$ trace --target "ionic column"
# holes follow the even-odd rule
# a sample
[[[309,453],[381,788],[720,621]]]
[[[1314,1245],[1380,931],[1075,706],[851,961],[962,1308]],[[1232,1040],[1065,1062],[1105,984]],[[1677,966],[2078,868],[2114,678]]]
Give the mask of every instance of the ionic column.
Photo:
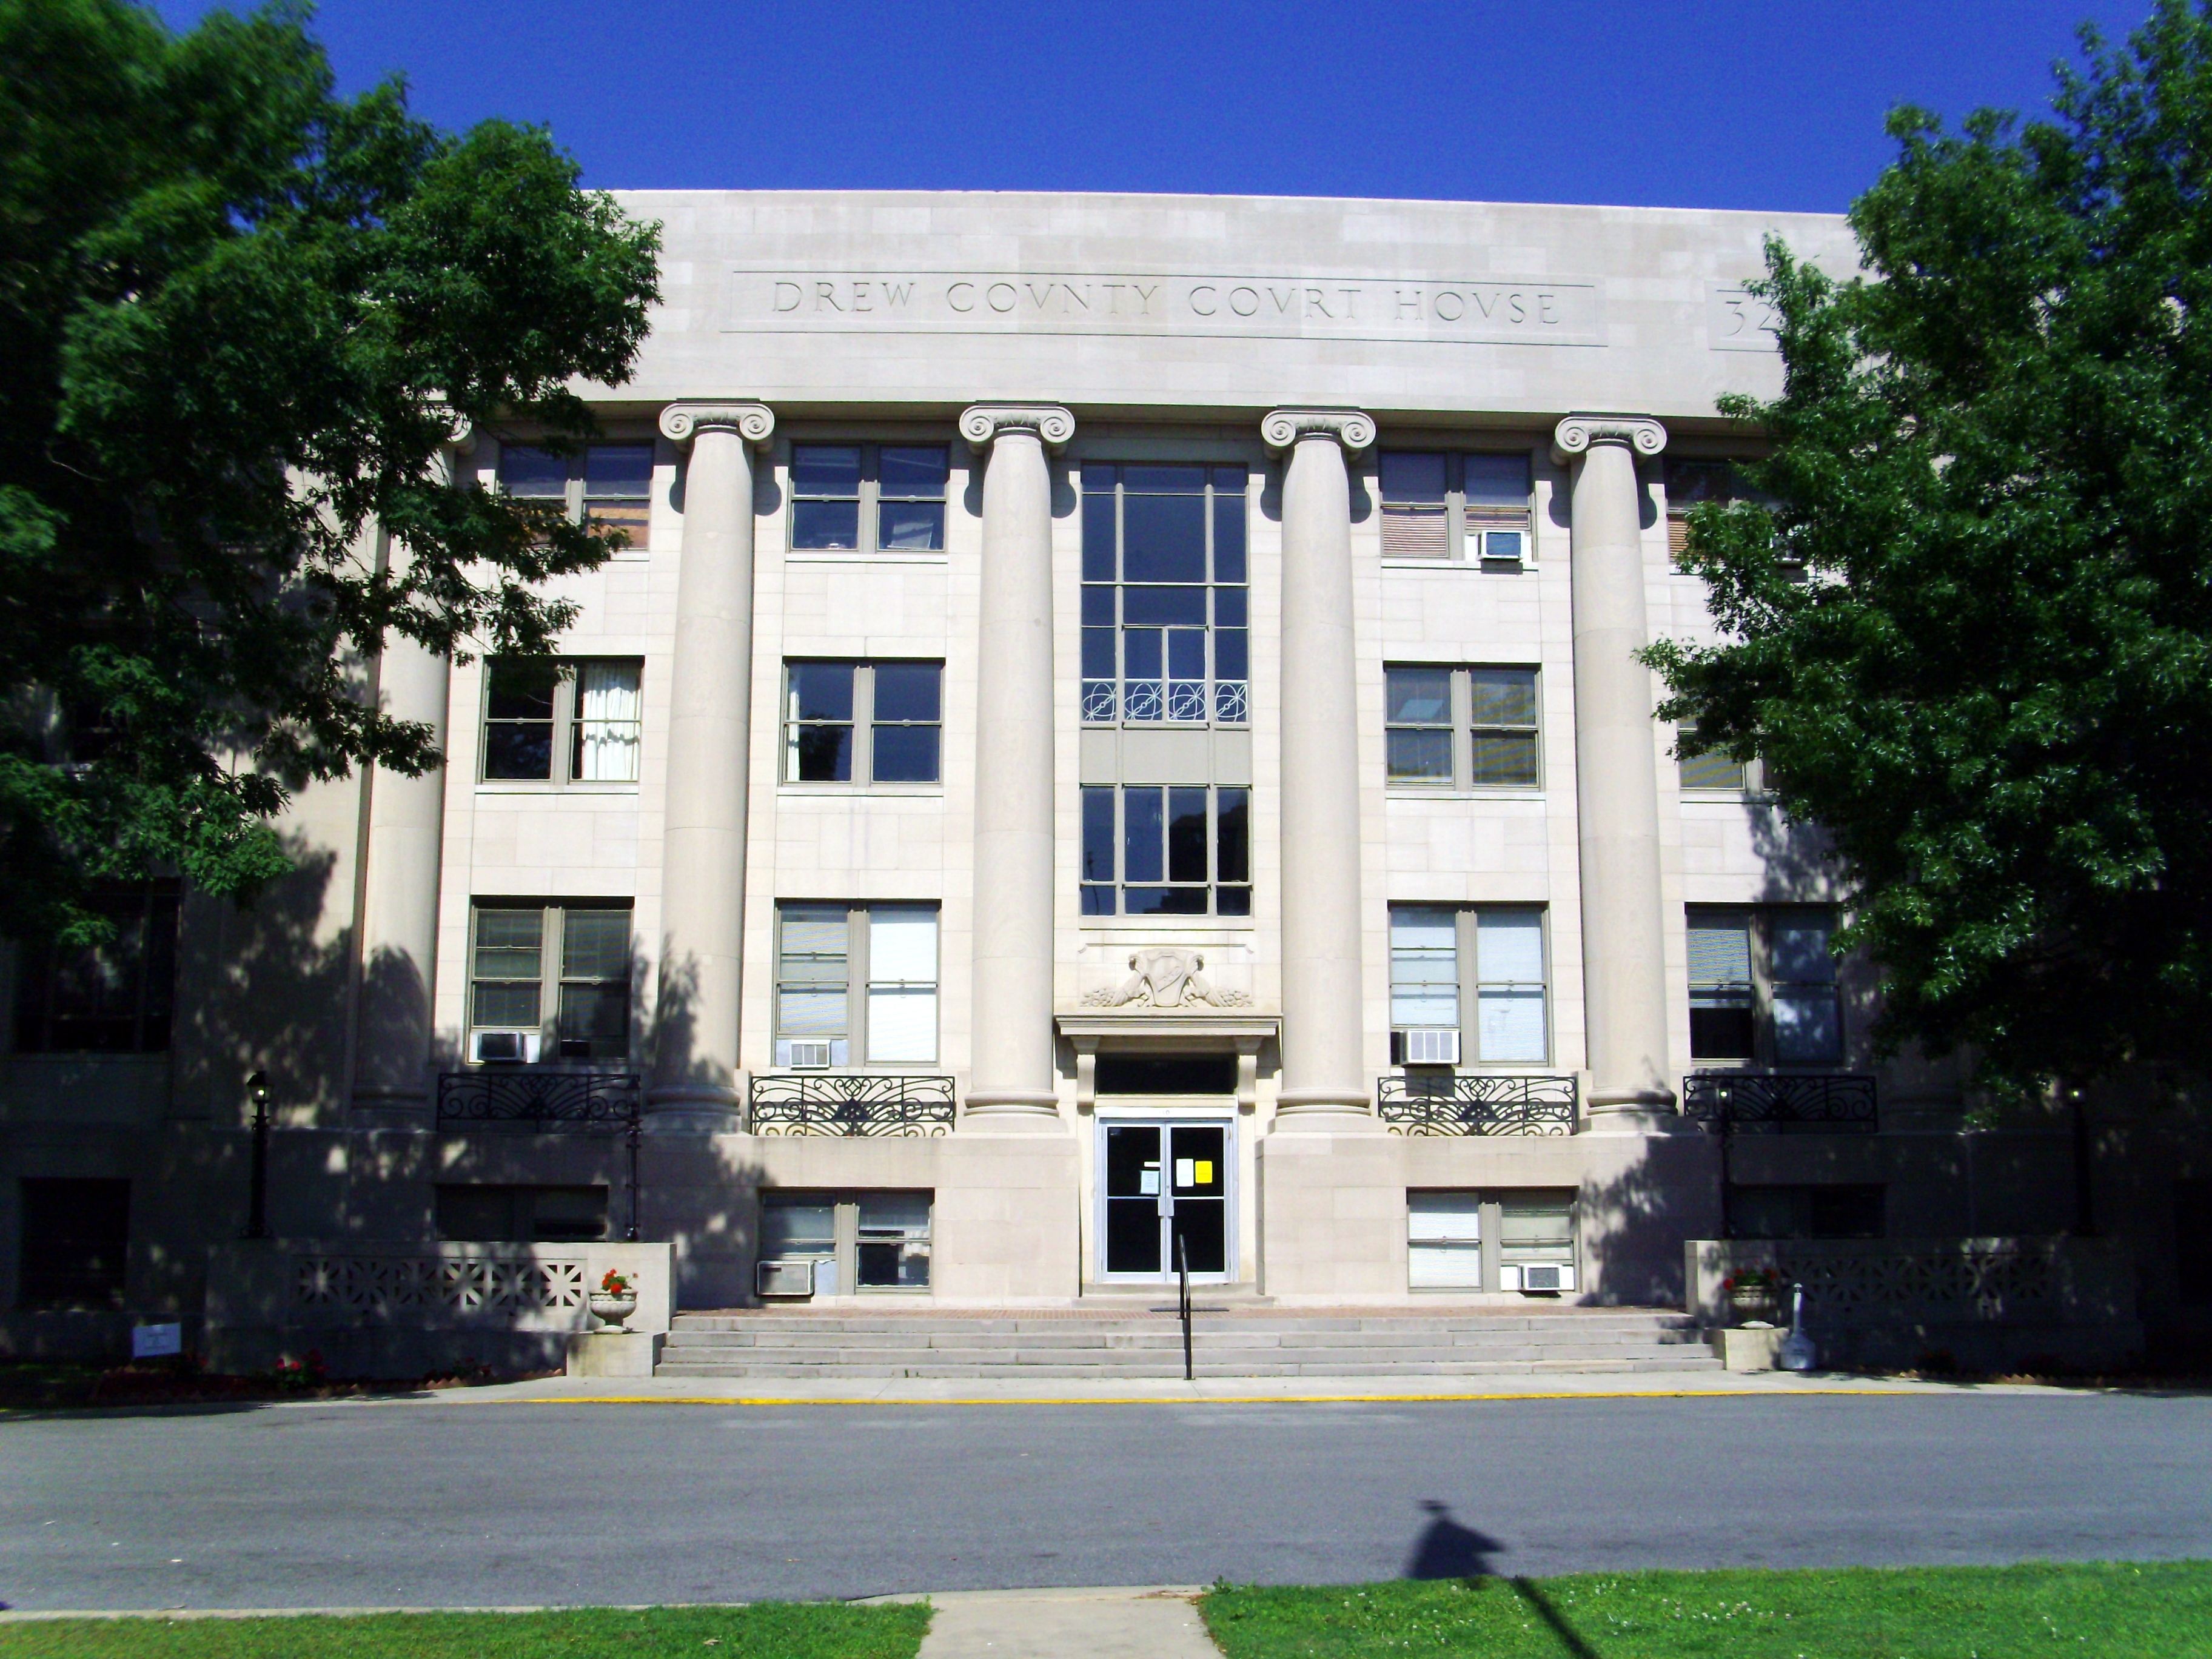
[[[1074,422],[1065,408],[986,404],[971,407],[960,417],[961,434],[986,460],[982,503],[974,856],[973,1037],[968,1115],[1042,1128],[1057,1121],[1052,1014],[1054,862],[1052,550],[1052,489],[1046,451],[1067,443]]]
[[[1261,434],[1272,450],[1286,451],[1281,504],[1281,789],[1279,804],[1283,975],[1282,1065],[1277,1115],[1308,1128],[1373,1127],[1362,1053],[1364,1006],[1356,661],[1346,453],[1370,447],[1376,433],[1372,418],[1355,411],[1276,410],[1264,418]]]
[[[1668,1076],[1668,1027],[1652,690],[1650,673],[1635,654],[1649,643],[1637,460],[1662,453],[1667,435],[1659,422],[1644,417],[1574,415],[1559,423],[1553,441],[1556,459],[1574,467],[1571,493],[1571,593],[1582,927],[1590,1092],[1586,1104],[1592,1127],[1630,1131],[1651,1127],[1647,1115],[1671,1109],[1674,1097]]]
[[[731,1127],[738,1111],[738,1038],[744,898],[754,570],[754,477],[750,447],[765,443],[773,430],[774,414],[761,404],[672,404],[661,413],[659,429],[671,441],[691,446],[684,483],[684,526],[673,647],[666,779],[661,948],[648,1122],[654,1130],[711,1132]]]
[[[361,979],[357,1005],[351,1104],[357,1117],[393,1127],[428,1126],[434,970],[439,917],[445,770],[442,765],[414,777],[378,765],[368,778],[368,826],[362,851]],[[396,720],[426,725],[441,754],[447,740],[449,660],[402,634],[392,633],[379,656],[375,684],[381,712]],[[471,444],[468,424],[457,424],[445,463]],[[393,545],[386,557],[405,558],[404,546]]]

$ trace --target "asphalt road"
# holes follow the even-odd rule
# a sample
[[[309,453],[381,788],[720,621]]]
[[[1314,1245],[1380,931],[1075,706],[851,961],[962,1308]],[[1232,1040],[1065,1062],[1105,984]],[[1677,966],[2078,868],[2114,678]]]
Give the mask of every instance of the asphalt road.
[[[2212,1398],[1959,1396],[1550,1400],[1405,1405],[836,1407],[345,1405],[0,1421],[0,1599],[21,1608],[501,1605],[839,1597],[912,1590],[1212,1581],[1334,1582],[1488,1571],[1528,1574],[1632,1567],[2212,1557]]]

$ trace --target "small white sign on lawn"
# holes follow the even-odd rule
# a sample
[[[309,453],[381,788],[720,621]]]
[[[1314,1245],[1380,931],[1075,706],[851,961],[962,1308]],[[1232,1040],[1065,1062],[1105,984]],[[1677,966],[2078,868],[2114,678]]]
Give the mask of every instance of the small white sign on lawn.
[[[132,1331],[132,1358],[137,1359],[175,1356],[181,1354],[181,1323],[137,1325]]]

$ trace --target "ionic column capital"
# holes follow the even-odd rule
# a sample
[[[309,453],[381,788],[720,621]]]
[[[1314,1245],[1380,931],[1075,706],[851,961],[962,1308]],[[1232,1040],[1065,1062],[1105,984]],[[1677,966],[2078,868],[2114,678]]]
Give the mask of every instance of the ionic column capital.
[[[1653,457],[1663,452],[1668,438],[1663,424],[1651,417],[1632,415],[1577,413],[1565,417],[1555,429],[1553,448],[1555,460],[1563,465],[1586,453],[1593,443],[1620,442],[1626,445],[1639,457]]]
[[[753,402],[678,402],[665,406],[659,419],[660,434],[675,443],[687,443],[703,429],[735,431],[746,442],[757,447],[767,442],[775,428],[774,411],[763,404]]]
[[[1009,431],[1033,432],[1048,451],[1058,451],[1073,438],[1075,424],[1072,413],[1063,406],[981,404],[969,406],[960,416],[957,428],[969,446],[979,451],[988,450],[1002,433]]]
[[[1310,436],[1334,437],[1347,452],[1355,453],[1374,444],[1377,434],[1373,417],[1359,410],[1283,409],[1272,411],[1263,418],[1261,429],[1264,441],[1273,453],[1291,449],[1301,439]]]

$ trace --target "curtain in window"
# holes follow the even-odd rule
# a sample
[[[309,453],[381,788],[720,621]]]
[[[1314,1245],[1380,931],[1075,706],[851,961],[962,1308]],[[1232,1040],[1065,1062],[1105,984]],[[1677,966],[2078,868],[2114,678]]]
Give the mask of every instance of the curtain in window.
[[[577,777],[583,781],[634,781],[638,780],[641,704],[639,664],[633,662],[590,662],[580,665],[578,690],[580,729]]]
[[[868,1058],[871,1063],[933,1061],[936,1054],[938,947],[936,912],[933,908],[877,907],[870,912],[867,1027]]]

